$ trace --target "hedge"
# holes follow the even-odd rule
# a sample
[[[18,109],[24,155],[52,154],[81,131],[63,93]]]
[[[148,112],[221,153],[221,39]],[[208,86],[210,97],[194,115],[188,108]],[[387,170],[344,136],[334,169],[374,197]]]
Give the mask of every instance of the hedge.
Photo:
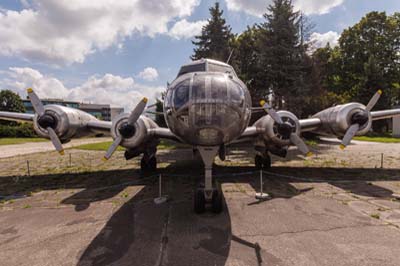
[[[4,125],[0,125],[0,137],[37,137],[37,135],[33,129],[33,125],[31,124],[23,123],[16,126]]]

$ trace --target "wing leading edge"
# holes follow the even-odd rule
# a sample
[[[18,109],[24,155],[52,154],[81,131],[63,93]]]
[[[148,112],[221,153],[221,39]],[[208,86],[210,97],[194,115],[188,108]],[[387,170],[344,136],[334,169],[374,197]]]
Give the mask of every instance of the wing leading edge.
[[[4,120],[20,122],[33,122],[34,116],[34,114],[18,113],[14,112],[10,112],[0,111],[0,119]]]

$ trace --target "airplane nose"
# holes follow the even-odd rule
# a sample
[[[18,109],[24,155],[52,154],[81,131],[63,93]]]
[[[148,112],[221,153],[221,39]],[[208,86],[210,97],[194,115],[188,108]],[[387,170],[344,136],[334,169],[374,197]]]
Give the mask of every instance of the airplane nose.
[[[204,145],[213,145],[224,142],[223,141],[223,139],[224,135],[222,131],[214,128],[202,128],[204,129],[200,129],[197,131],[197,135],[200,142]]]

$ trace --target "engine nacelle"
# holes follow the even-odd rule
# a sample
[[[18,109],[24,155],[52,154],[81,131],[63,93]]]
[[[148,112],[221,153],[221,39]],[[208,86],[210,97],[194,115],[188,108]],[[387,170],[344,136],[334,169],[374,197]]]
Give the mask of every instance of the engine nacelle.
[[[366,115],[366,119],[360,125],[360,129],[355,135],[363,135],[367,133],[370,129],[372,125],[372,118],[370,112],[366,111],[366,107],[362,104],[358,103],[347,103],[349,104],[340,105],[326,109],[318,113],[313,116],[314,118],[318,118],[322,121],[322,126],[317,130],[313,132],[323,135],[333,136],[340,137],[344,136],[346,132],[353,123],[355,123],[351,121],[354,120],[354,116],[361,113]]]
[[[74,137],[81,137],[90,135],[95,133],[87,128],[87,124],[92,121],[97,119],[93,116],[80,110],[58,105],[44,105],[45,111],[45,116],[50,117],[53,123],[52,127],[56,133],[59,138],[64,142],[68,141]],[[41,118],[36,114],[33,121],[34,129],[38,135],[45,138],[49,138],[49,135],[45,127],[41,126],[39,121]]]
[[[124,137],[120,145],[126,148],[135,148],[139,146],[146,141],[149,137],[148,130],[152,128],[157,128],[158,126],[154,121],[144,116],[140,116],[138,120],[134,123],[134,133],[131,137],[127,138]],[[111,133],[112,138],[115,139],[121,135],[120,130],[121,126],[127,122],[130,114],[124,113],[114,118],[112,122]]]
[[[254,125],[258,128],[262,129],[264,132],[263,137],[266,142],[270,142],[272,141],[275,145],[283,147],[284,146],[288,146],[292,144],[288,136],[284,136],[279,133],[277,125],[270,115],[267,115],[257,120]],[[279,111],[277,112],[284,123],[289,123],[292,127],[292,132],[300,136],[301,130],[300,132],[300,127],[299,120],[293,113],[286,111]]]

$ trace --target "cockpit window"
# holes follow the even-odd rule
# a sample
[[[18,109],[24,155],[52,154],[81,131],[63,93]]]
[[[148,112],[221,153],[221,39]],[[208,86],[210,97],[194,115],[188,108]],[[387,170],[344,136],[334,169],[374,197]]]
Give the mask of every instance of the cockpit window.
[[[231,101],[235,102],[240,104],[240,107],[243,107],[244,103],[244,91],[242,87],[239,84],[235,83],[231,83],[230,95]]]
[[[227,94],[227,83],[225,79],[225,76],[219,75],[214,75],[211,82],[212,98],[215,99],[227,100],[228,99]]]
[[[195,99],[205,99],[206,97],[206,93],[205,76],[203,75],[194,75],[193,79],[192,92],[192,98]]]
[[[202,72],[206,71],[206,65],[203,61],[202,63],[190,65],[188,65],[181,67],[180,72],[179,70],[178,76],[179,76],[183,75],[187,73],[198,72]]]
[[[180,109],[183,106],[189,101],[189,96],[190,80],[188,79],[186,79],[180,83],[177,85],[176,85],[174,93],[174,106],[176,110]]]
[[[233,70],[230,66],[221,65],[217,64],[209,63],[208,66],[208,71],[212,72],[216,72],[230,74],[235,74]]]

